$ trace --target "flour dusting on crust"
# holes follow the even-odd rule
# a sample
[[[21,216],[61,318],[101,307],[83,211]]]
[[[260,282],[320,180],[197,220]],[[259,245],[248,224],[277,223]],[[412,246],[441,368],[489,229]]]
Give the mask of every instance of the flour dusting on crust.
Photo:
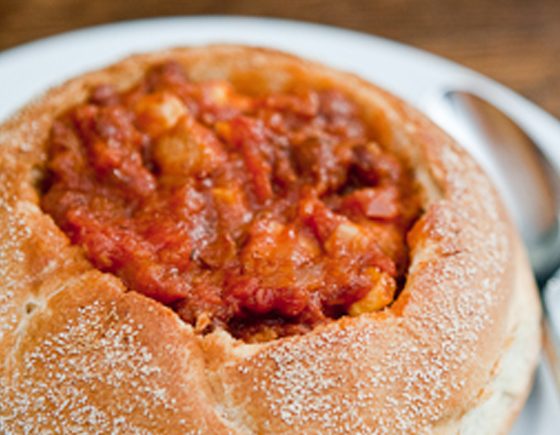
[[[79,309],[79,317],[69,320],[60,332],[46,338],[20,357],[24,360],[22,369],[14,371],[0,399],[0,403],[10,403],[13,420],[7,415],[3,416],[4,429],[11,428],[16,433],[28,433],[48,426],[58,434],[66,431],[76,433],[88,428],[93,432],[112,433],[116,432],[141,433],[146,431],[127,422],[126,415],[132,411],[139,412],[138,405],[130,409],[123,407],[117,409],[112,404],[110,411],[94,405],[90,398],[97,388],[118,389],[127,387],[122,383],[129,381],[131,372],[136,379],[134,387],[142,394],[141,410],[149,419],[154,405],[168,406],[169,398],[165,389],[151,386],[149,380],[150,376],[159,372],[160,368],[151,366],[152,355],[146,348],[135,345],[136,331],[134,324],[127,323],[107,326],[115,315],[114,308],[109,312],[96,301],[90,305]],[[46,375],[41,379],[36,379],[38,371]],[[56,415],[52,415],[49,410],[56,410]],[[110,414],[120,414],[120,419]],[[92,352],[96,354],[95,358],[90,357]],[[66,418],[60,419],[61,413]],[[59,425],[53,426],[55,420]]]

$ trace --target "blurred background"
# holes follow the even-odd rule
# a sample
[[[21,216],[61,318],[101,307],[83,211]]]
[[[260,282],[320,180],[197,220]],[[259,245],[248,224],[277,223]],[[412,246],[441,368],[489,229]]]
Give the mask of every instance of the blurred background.
[[[311,0],[132,0],[121,1],[113,0],[0,0],[0,51],[39,38],[82,27],[117,21],[160,16],[206,14],[227,14],[274,17],[301,20],[337,26],[386,37],[419,47],[451,59],[492,77],[532,100],[556,116],[560,116],[560,0]]]

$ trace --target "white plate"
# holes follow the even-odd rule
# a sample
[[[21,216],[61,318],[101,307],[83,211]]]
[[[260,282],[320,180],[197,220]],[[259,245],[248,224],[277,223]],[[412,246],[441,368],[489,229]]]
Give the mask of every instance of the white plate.
[[[128,54],[169,46],[215,42],[241,43],[274,47],[295,53],[341,69],[352,71],[388,89],[429,114],[444,127],[450,125],[440,96],[443,90],[456,87],[481,93],[495,102],[524,127],[543,145],[544,151],[560,169],[560,148],[555,145],[560,138],[560,126],[555,119],[534,105],[508,89],[472,71],[446,60],[410,47],[387,40],[349,31],[322,26],[278,20],[223,17],[186,17],[137,21],[97,27],[64,34],[21,46],[0,54],[0,120],[49,87],[82,72],[108,64]],[[550,377],[545,365],[541,365],[532,395],[513,431],[515,435],[527,434],[552,435],[560,430],[560,406],[552,388]],[[477,150],[473,144],[470,151],[477,155]]]

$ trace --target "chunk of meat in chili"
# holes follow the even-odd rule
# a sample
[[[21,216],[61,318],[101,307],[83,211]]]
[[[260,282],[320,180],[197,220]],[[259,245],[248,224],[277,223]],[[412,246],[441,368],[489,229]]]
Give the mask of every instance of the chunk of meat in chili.
[[[418,210],[410,174],[399,160],[385,151],[372,139],[355,103],[338,91],[305,89],[258,96],[245,95],[225,81],[191,82],[178,64],[168,63],[153,68],[142,82],[122,93],[105,84],[92,90],[90,99],[57,119],[51,131],[49,160],[50,186],[41,203],[74,243],[81,245],[95,268],[118,275],[129,288],[170,306],[202,333],[220,326],[247,340],[261,340],[301,332],[348,312],[352,314],[380,309],[390,303],[407,262],[405,235]]]

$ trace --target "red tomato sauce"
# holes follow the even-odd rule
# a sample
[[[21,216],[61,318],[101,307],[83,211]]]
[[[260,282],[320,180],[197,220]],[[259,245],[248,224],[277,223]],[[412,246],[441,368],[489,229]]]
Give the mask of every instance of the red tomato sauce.
[[[404,276],[407,259],[406,234],[419,211],[412,178],[404,164],[377,144],[362,119],[356,105],[339,91],[306,89],[255,96],[244,95],[226,81],[192,83],[178,64],[168,63],[152,68],[138,85],[122,93],[105,84],[94,89],[88,101],[63,114],[53,125],[49,146],[49,182],[41,204],[73,242],[83,247],[87,257],[96,268],[119,276],[128,288],[169,306],[201,333],[221,327],[248,341],[266,340],[307,331],[321,323],[348,313],[355,314],[382,309],[393,301],[399,280]]]

